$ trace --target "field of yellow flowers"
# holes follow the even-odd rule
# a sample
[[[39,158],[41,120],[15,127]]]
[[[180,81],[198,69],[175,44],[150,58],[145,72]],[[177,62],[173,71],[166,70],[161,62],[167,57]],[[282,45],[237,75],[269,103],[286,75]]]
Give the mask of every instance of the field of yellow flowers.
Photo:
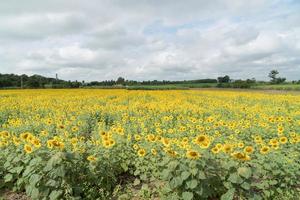
[[[143,185],[144,198],[173,199],[189,200],[194,199],[272,199],[288,192],[291,198],[296,197],[300,188],[300,96],[288,94],[266,94],[255,92],[221,91],[223,90],[207,91],[147,91],[71,89],[67,90],[0,90],[0,189],[15,191],[25,191],[27,195],[33,199],[110,199],[114,197],[117,186],[123,186],[119,177],[129,176],[134,178],[133,186]],[[160,186],[154,192],[148,186],[149,182]],[[131,199],[126,193],[118,198]]]

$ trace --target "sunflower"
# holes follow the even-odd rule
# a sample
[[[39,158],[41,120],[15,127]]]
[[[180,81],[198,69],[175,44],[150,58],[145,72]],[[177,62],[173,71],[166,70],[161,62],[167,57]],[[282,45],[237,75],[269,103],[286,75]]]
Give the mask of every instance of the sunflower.
[[[199,159],[200,158],[200,154],[196,151],[192,150],[190,150],[186,152],[186,157],[190,159]]]
[[[198,135],[195,140],[195,143],[199,145],[201,145],[201,144],[206,142],[206,144],[209,140],[208,136],[207,136],[203,134],[199,135]]]
[[[102,131],[98,134],[103,137],[104,136],[106,135],[106,132],[104,131]]]
[[[133,149],[137,150],[139,148],[138,144],[134,144],[133,147]]]
[[[72,145],[76,145],[78,141],[78,138],[74,137],[70,139],[72,140],[70,141]]]
[[[95,162],[97,159],[95,156],[91,155],[87,157],[87,160],[91,162]]]
[[[170,145],[170,140],[166,138],[164,138],[163,137],[162,142],[164,145],[164,146],[169,147]]]
[[[147,154],[146,153],[145,149],[140,149],[138,151],[138,155],[141,157],[143,157]]]
[[[172,157],[175,157],[179,154],[175,151],[170,149],[165,149],[165,151],[168,155]]]
[[[0,136],[5,139],[6,137],[6,139],[10,137],[10,135],[8,131],[2,131],[1,133],[0,131]]]
[[[206,142],[204,142],[200,144],[200,148],[205,149],[206,149],[210,146],[210,142],[208,141]]]
[[[155,149],[151,149],[151,153],[154,155],[157,155],[157,150]]]
[[[272,147],[272,148],[276,150],[279,149],[279,144],[275,144],[270,146]]]
[[[260,150],[261,155],[262,154],[265,154],[269,153],[270,149],[268,146],[263,146]]]
[[[214,147],[211,149],[212,153],[216,154],[220,152],[220,149],[215,146],[216,147]]]
[[[134,137],[136,141],[140,141],[141,140],[141,136],[136,134],[135,133]]]
[[[288,140],[287,137],[283,136],[282,138],[281,136],[279,140],[281,144],[286,144]]]
[[[269,141],[269,145],[272,145],[270,146],[274,145],[278,145],[278,140],[276,139],[272,139]]]
[[[118,130],[116,132],[120,135],[124,135],[124,129],[120,127],[116,129]]]
[[[50,149],[52,149],[54,145],[53,145],[52,141],[54,140],[48,140],[47,143],[47,147]]]
[[[34,146],[34,147],[39,148],[41,147],[41,143],[39,139],[34,139],[32,143]]]
[[[279,126],[277,129],[278,132],[281,133],[284,131],[284,128]]]
[[[115,145],[115,141],[112,139],[110,140],[109,141],[111,147]]]
[[[75,132],[79,130],[80,129],[76,126],[73,126],[72,128],[72,132]]]
[[[21,142],[21,140],[19,138],[15,137],[13,137],[13,144],[14,142],[15,146],[19,146]]]
[[[40,132],[40,136],[46,137],[47,135],[48,137],[48,132],[44,130]]]
[[[223,152],[228,153],[232,151],[233,149],[232,145],[228,144],[224,144],[226,145],[223,145]]]
[[[33,150],[31,146],[26,144],[24,146],[24,151],[28,154],[32,153]]]
[[[31,133],[26,132],[24,134],[23,132],[20,136],[23,141],[25,141],[28,137],[30,134]]]
[[[155,142],[155,138],[154,134],[150,134],[146,136],[147,140],[150,142]]]
[[[239,142],[237,146],[240,148],[243,148],[244,147],[244,143],[243,142]]]
[[[239,160],[246,161],[247,161],[251,159],[250,156],[244,153],[238,152],[232,154],[232,156],[237,159]]]
[[[218,143],[214,146],[220,150],[224,147],[223,146],[221,143]]]
[[[244,152],[247,154],[250,154],[254,152],[254,148],[251,146],[247,146],[244,148]]]
[[[59,124],[57,127],[62,130],[66,128],[65,127],[63,124]]]
[[[262,143],[262,138],[260,136],[256,136],[254,139],[255,143],[260,144]]]
[[[103,146],[106,148],[110,148],[111,146],[111,145],[109,140],[107,140],[103,142]]]
[[[109,137],[110,136],[106,135],[102,137],[103,142],[104,141],[108,141],[109,139]]]
[[[183,143],[188,143],[189,139],[186,137],[185,136],[182,140]]]

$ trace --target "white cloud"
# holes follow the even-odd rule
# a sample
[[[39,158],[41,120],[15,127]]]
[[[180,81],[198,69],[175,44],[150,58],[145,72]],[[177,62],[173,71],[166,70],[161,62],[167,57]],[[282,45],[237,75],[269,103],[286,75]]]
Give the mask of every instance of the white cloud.
[[[238,0],[216,0],[212,1],[196,0],[185,1],[175,0],[158,1],[138,0],[91,0],[87,2],[79,0],[49,0],[44,1],[30,0],[24,1],[13,0],[0,2],[0,73],[26,73],[31,74],[38,73],[43,75],[52,76],[58,72],[61,78],[76,80],[100,80],[116,78],[121,75],[129,79],[171,79],[175,80],[214,77],[221,75],[228,74],[234,78],[250,78],[254,76],[260,79],[266,79],[268,71],[276,67],[289,79],[299,79],[300,67],[300,16],[299,12],[300,5],[297,1],[265,0],[242,1]]]

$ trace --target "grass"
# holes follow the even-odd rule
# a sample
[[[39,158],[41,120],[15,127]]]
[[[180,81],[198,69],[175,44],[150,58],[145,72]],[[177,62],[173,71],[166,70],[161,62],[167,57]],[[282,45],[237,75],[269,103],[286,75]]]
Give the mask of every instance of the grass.
[[[253,86],[250,88],[255,89],[272,90],[300,90],[300,84],[279,84],[273,85],[269,84],[271,85],[263,84],[265,85],[259,85]]]
[[[218,85],[215,83],[195,83],[191,84],[175,84],[157,85],[148,85],[132,86],[128,86],[127,89],[132,90],[182,90],[192,88],[210,88],[215,87]]]
[[[186,90],[192,88],[218,88],[216,83],[190,83],[192,84],[187,83],[183,83],[181,84],[176,84],[156,85],[145,85],[125,86],[120,85],[114,86],[84,86],[81,88],[90,89],[117,89],[138,90]],[[300,84],[284,83],[286,84],[278,84],[274,85],[270,84],[257,84],[250,87],[249,89],[268,90],[273,90],[300,91]],[[3,89],[21,89],[19,88],[0,88]],[[238,89],[236,88],[230,88],[233,89]]]

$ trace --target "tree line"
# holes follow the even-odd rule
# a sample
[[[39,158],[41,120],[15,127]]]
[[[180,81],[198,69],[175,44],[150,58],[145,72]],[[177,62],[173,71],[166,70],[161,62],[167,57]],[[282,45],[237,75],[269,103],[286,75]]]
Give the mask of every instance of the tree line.
[[[155,80],[140,81],[130,80],[125,80],[125,78],[121,77],[120,76],[117,80],[101,81],[93,81],[86,84],[88,86],[112,86],[116,85],[131,86],[142,85],[140,86],[155,85],[161,85],[180,84],[186,84],[205,83],[217,83],[217,79],[207,79],[189,80],[177,81],[161,80],[163,81]]]
[[[39,75],[34,75],[30,76],[23,74],[24,75],[8,74],[0,74],[0,88],[76,88],[80,87],[82,83],[81,83],[77,81],[67,81],[59,79],[54,78],[50,78]]]
[[[261,81],[259,82],[255,80],[255,78],[243,80],[241,79],[235,80],[231,79],[228,75],[218,77],[217,79],[205,79],[189,80],[177,81],[161,80],[163,81],[155,80],[142,81],[128,80],[124,79],[126,78],[120,77],[116,80],[94,81],[88,82],[88,83],[76,81],[67,81],[56,78],[50,78],[39,75],[34,75],[30,76],[23,74],[24,75],[8,74],[0,74],[0,88],[70,88],[89,87],[93,87],[97,86],[104,87],[111,86],[109,87],[118,86],[146,86],[151,85],[158,86],[156,85],[188,84],[211,83],[215,83],[217,87],[246,88],[250,88],[253,84],[267,83]],[[277,77],[279,73],[277,70],[273,70],[267,75],[270,79],[269,84],[280,84],[285,82],[287,78]],[[300,84],[300,80],[298,81],[294,81],[292,82]]]

